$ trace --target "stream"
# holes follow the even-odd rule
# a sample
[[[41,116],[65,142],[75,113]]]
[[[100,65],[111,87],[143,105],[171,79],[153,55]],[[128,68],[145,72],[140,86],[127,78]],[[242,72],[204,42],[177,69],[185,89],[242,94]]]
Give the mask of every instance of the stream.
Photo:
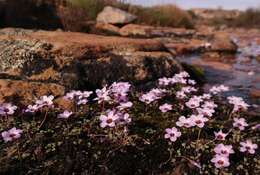
[[[227,58],[229,59],[224,58],[220,60],[216,61],[209,60],[203,59],[201,54],[191,55],[187,55],[176,58],[181,62],[198,66],[204,70],[206,81],[206,83],[203,88],[207,91],[212,85],[219,84],[223,84],[230,87],[230,91],[223,95],[228,96],[233,95],[242,97],[249,103],[255,107],[259,109],[260,101],[259,97],[253,97],[249,93],[253,90],[260,89],[260,62],[255,59],[260,56],[260,46],[253,41],[247,44],[247,45],[242,47],[238,45],[239,46],[238,53],[232,58]]]

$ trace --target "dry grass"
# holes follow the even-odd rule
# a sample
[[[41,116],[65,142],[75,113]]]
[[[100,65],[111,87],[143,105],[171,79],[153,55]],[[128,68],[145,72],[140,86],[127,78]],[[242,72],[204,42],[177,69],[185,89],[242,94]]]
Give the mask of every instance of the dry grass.
[[[247,10],[239,15],[234,21],[232,25],[236,27],[254,28],[260,28],[260,8],[251,8]]]
[[[145,8],[141,9],[138,13],[132,12],[135,14],[139,17],[137,22],[139,23],[143,23],[151,25],[162,26],[181,27],[192,28],[193,26],[190,15],[185,11],[181,9],[175,5],[162,5],[160,6],[156,6],[149,8]]]
[[[85,9],[89,19],[94,20],[95,20],[98,13],[102,11],[105,6],[109,5],[120,8],[138,16],[136,23],[150,25],[162,26],[181,27],[192,28],[193,26],[191,17],[189,13],[181,9],[175,5],[165,5],[150,7],[144,7],[136,5],[132,5],[122,2],[124,1],[108,0],[69,0],[73,5]]]

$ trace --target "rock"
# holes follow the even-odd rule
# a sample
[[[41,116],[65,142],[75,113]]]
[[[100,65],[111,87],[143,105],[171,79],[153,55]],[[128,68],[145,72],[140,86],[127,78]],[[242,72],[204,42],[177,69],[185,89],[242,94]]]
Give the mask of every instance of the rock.
[[[254,88],[256,89],[251,89],[250,92],[250,96],[253,98],[260,98],[260,89],[258,89]]]
[[[163,52],[148,52],[138,51],[136,52],[124,52],[116,53],[115,51],[113,56],[109,56],[95,60],[87,60],[82,63],[82,72],[84,72],[84,77],[81,78],[84,83],[85,84],[90,87],[97,87],[106,84],[110,84],[114,81],[129,81],[135,84],[139,84],[154,80],[160,77],[173,75],[173,74],[182,69],[178,62],[173,58],[171,54]]]
[[[147,37],[151,37],[150,35],[152,28],[151,26],[143,26],[135,24],[129,24],[125,26],[120,29],[119,32],[121,36],[136,36]]]
[[[51,49],[51,45],[47,43],[41,42],[37,40],[31,39],[33,40],[27,40],[15,39],[9,38],[11,39],[6,39],[0,40],[0,73],[2,74],[6,74],[10,76],[28,77],[34,74],[34,75],[40,73],[43,69],[48,68],[52,66],[54,66],[54,62],[49,58],[50,56],[51,55],[47,52]]]
[[[221,61],[221,57],[220,53],[216,52],[207,52],[203,54],[202,54],[201,58],[207,61]]]
[[[237,10],[230,10],[216,9],[212,9],[196,8],[191,9],[191,10],[197,17],[208,20],[211,19],[220,19],[233,20],[238,17],[241,13],[241,11]]]
[[[96,21],[101,23],[116,24],[125,24],[129,23],[133,21],[137,18],[136,16],[124,11],[117,8],[112,7],[110,6],[106,6],[103,10],[103,11],[98,14]]]
[[[111,24],[103,23],[96,23],[95,28],[95,30],[98,30],[105,33],[106,34],[114,34],[119,35],[119,32],[120,28]]]
[[[196,31],[192,30],[181,28],[161,27],[157,27],[144,25],[133,24],[129,24],[124,26],[119,31],[122,36],[127,36],[144,37],[148,37],[146,38],[153,37],[191,37],[195,32]]]
[[[235,53],[236,53],[238,48],[236,44],[231,40],[228,34],[224,33],[218,33],[214,35],[214,37],[211,42],[211,47],[210,51],[218,52]]]
[[[2,86],[5,87],[2,96],[5,97],[13,96],[16,92],[25,98],[25,102],[31,101],[33,95],[37,96],[46,93],[63,94],[64,90],[79,89],[92,90],[100,87],[105,84],[109,84],[115,81],[128,81],[134,84],[140,84],[151,81],[163,76],[169,76],[183,69],[181,66],[170,53],[168,53],[162,43],[153,39],[132,39],[121,37],[112,37],[79,33],[54,31],[53,32],[41,31],[36,31],[27,35],[15,35],[11,37],[7,35],[0,35],[0,80],[8,82],[13,89],[11,95],[7,90],[8,85]],[[42,93],[34,93],[38,87]],[[24,88],[19,92],[20,88],[15,89],[14,86]],[[56,88],[53,88],[54,84]]]
[[[254,79],[252,81],[253,84],[251,89],[250,90],[250,96],[253,98],[260,100],[260,76],[257,74],[256,78],[255,76]]]
[[[215,29],[216,28],[206,25],[208,26],[202,25],[201,24],[195,27],[196,28],[196,32],[194,37],[196,38],[200,38],[203,39],[207,38],[209,39],[214,37]]]
[[[2,28],[4,29],[0,29],[0,35],[7,35],[11,37],[14,36],[23,36],[31,34],[32,33],[36,31],[32,30],[19,28]]]
[[[257,56],[255,59],[260,63],[260,56]]]
[[[32,82],[20,80],[2,79],[0,79],[0,102],[4,102],[4,101],[24,104],[28,104],[32,103],[35,99],[36,98],[40,96],[45,95],[51,94],[55,96],[59,96],[64,95],[65,89],[64,87],[53,83],[48,83]]]
[[[169,50],[173,51],[178,55],[186,54],[189,53],[200,52],[204,50],[205,50],[205,41],[201,40],[193,39],[188,39],[190,40],[174,41],[166,43],[165,42],[165,47]]]

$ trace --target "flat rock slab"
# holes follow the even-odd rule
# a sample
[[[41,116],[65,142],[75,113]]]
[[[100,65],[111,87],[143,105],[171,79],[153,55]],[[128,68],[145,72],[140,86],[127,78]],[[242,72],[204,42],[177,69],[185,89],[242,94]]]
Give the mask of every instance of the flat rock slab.
[[[30,33],[26,32],[20,33],[16,35],[0,34],[0,81],[6,84],[7,79],[10,85],[5,85],[5,89],[0,96],[0,99],[10,99],[18,94],[26,102],[32,100],[32,95],[36,97],[45,93],[34,93],[37,88],[45,90],[43,92],[56,94],[58,96],[62,94],[65,90],[78,89],[93,89],[98,88],[105,84],[109,84],[115,81],[129,81],[134,84],[142,84],[156,79],[163,76],[170,76],[183,69],[171,54],[167,52],[165,48],[161,42],[151,39],[132,39],[121,37],[109,37],[96,35],[68,32],[58,32],[36,31]],[[7,86],[19,87],[11,93],[7,92]],[[51,87],[49,91],[45,88]],[[20,84],[16,84],[18,80]]]

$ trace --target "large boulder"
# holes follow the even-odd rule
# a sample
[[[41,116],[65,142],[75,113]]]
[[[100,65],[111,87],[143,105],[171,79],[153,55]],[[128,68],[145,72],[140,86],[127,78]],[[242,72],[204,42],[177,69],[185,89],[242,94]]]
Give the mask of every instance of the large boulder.
[[[87,89],[92,90],[106,84],[109,84],[115,81],[128,81],[133,84],[142,84],[156,79],[163,76],[170,76],[183,69],[172,55],[165,51],[164,47],[159,41],[151,39],[132,39],[121,37],[112,37],[86,34],[69,32],[59,32],[35,31],[28,34],[19,34],[11,36],[10,35],[0,34],[0,91],[1,89],[0,99],[7,99],[19,97],[25,102],[27,102],[40,95],[51,93],[57,96],[62,95],[65,91],[73,89]],[[8,92],[8,87],[11,87],[12,91]],[[38,88],[41,93],[37,93]]]
[[[133,21],[137,18],[136,16],[124,11],[120,9],[109,6],[106,6],[103,10],[103,11],[98,14],[96,21],[101,23],[118,24],[125,24],[129,23]]]

